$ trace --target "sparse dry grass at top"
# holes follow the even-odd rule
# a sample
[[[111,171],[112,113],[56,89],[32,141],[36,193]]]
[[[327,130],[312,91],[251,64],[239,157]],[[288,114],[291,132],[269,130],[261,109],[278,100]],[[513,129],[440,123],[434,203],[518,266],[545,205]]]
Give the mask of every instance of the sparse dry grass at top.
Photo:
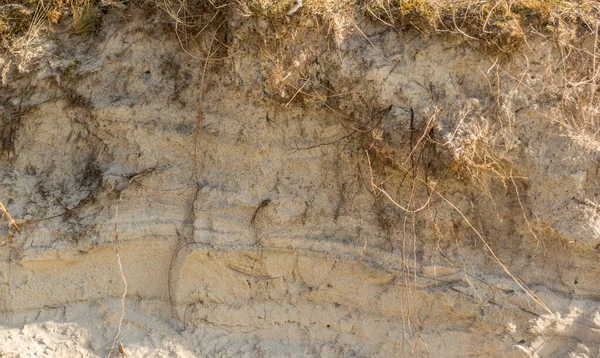
[[[525,43],[524,29],[532,26],[538,30],[552,29],[562,23],[579,28],[583,31],[593,31],[600,9],[600,4],[595,1],[524,0],[520,1],[452,0],[304,0],[298,13],[308,16],[318,16],[339,22],[352,18],[368,17],[394,28],[413,27],[422,32],[436,34],[456,33],[481,42],[485,47],[508,53],[514,51]],[[116,0],[0,0],[0,40],[3,48],[9,48],[22,37],[44,24],[51,26],[61,21],[71,21],[71,27],[74,33],[88,33],[96,31],[100,25],[101,9],[133,7],[155,7],[168,13],[178,26],[192,26],[210,20],[209,13],[226,9],[233,9],[246,16],[277,21],[286,21],[286,14],[295,5],[295,0],[139,0],[121,2]]]
[[[543,0],[504,1],[442,0],[368,0],[365,8],[367,13],[377,19],[394,27],[403,26],[412,26],[424,32],[442,33],[457,33],[473,40],[481,41],[487,48],[509,53],[516,50],[524,44],[525,40],[524,32],[528,28],[534,28],[540,31],[552,30],[562,22],[569,26],[580,27],[592,31],[598,18],[600,3],[593,1],[576,2]]]

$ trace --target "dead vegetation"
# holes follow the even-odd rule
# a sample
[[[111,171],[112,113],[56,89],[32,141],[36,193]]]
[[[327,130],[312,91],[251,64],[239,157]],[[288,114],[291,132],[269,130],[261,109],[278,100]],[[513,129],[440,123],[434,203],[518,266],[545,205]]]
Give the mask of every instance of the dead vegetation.
[[[518,178],[513,164],[503,154],[507,146],[504,129],[510,130],[515,112],[509,106],[509,94],[499,80],[503,61],[527,48],[529,32],[555,41],[561,58],[549,72],[548,83],[561,98],[555,120],[562,125],[568,138],[587,150],[600,152],[600,101],[598,97],[598,80],[600,72],[598,30],[600,5],[594,2],[534,1],[494,1],[368,0],[359,4],[349,1],[306,0],[295,13],[288,15],[295,2],[289,0],[214,0],[156,0],[136,2],[132,6],[155,7],[168,15],[184,51],[203,59],[200,107],[196,128],[194,153],[197,158],[198,133],[202,124],[202,100],[205,76],[209,64],[226,58],[231,48],[226,36],[227,16],[233,12],[258,23],[255,32],[270,40],[259,45],[266,93],[286,103],[314,101],[340,114],[330,100],[335,95],[332,88],[314,69],[323,51],[337,51],[350,28],[360,29],[358,24],[366,18],[397,30],[410,28],[428,35],[459,36],[481,48],[496,62],[486,76],[490,84],[491,106],[468,101],[454,113],[455,128],[441,136],[436,132],[438,112],[434,107],[418,127],[415,123],[415,114],[411,108],[408,148],[399,149],[387,142],[379,124],[384,112],[372,111],[369,123],[358,123],[351,114],[342,114],[343,120],[352,122],[349,137],[358,141],[367,161],[371,188],[378,198],[388,201],[399,210],[391,226],[404,261],[403,281],[409,286],[416,270],[416,261],[409,259],[411,250],[416,257],[418,225],[423,216],[436,228],[436,205],[446,204],[457,213],[507,275],[546,312],[552,312],[526,284],[514,276],[497,256],[485,237],[464,210],[435,188],[440,178],[435,171],[442,167],[449,169],[492,198],[489,186],[495,183],[514,195],[530,232],[537,239],[518,190]],[[47,31],[61,21],[70,21],[73,34],[92,34],[101,28],[101,8],[120,8],[117,3],[82,0],[55,1],[0,5],[0,33],[3,49],[13,55],[25,58],[42,31]],[[407,332],[418,338],[420,325],[417,317],[408,315],[406,319]],[[190,49],[211,33],[208,51],[196,56]],[[11,150],[7,143],[14,142],[14,134],[2,132],[2,150]],[[294,40],[311,44],[295,52],[285,46]],[[89,106],[72,92],[72,105]],[[12,225],[19,229],[4,207],[0,205]],[[407,289],[404,303],[411,301],[411,291]],[[265,201],[256,210],[250,222],[256,218]],[[118,239],[115,227],[115,248],[118,256]],[[119,334],[112,343],[114,349]]]
[[[536,31],[549,32],[560,26],[573,27],[577,32],[593,31],[600,6],[594,1],[573,2],[551,0],[501,1],[455,0],[370,0],[359,2],[347,0],[308,0],[299,3],[292,0],[160,0],[127,2],[100,0],[22,0],[14,2],[0,2],[0,32],[1,46],[14,52],[29,45],[34,38],[39,38],[42,31],[52,31],[52,27],[60,22],[68,22],[73,33],[93,33],[101,27],[102,13],[112,9],[124,9],[128,7],[154,7],[168,14],[183,43],[195,40],[219,15],[236,13],[245,17],[268,22],[281,38],[286,35],[279,32],[289,27],[300,28],[317,28],[325,26],[325,35],[334,37],[338,43],[348,29],[353,28],[366,17],[396,29],[414,28],[423,33],[460,35],[466,39],[475,41],[488,51],[493,51],[511,55],[527,44],[525,33],[533,27]],[[292,14],[288,14],[292,8],[296,9]]]
[[[597,19],[591,30],[586,31],[586,35],[582,37],[578,30],[567,27],[560,28],[556,40],[561,60],[556,67],[556,73],[552,72],[551,79],[561,96],[558,120],[565,129],[569,138],[588,151],[598,153],[600,152],[600,99],[598,93],[600,81],[600,52],[599,29],[600,19]]]

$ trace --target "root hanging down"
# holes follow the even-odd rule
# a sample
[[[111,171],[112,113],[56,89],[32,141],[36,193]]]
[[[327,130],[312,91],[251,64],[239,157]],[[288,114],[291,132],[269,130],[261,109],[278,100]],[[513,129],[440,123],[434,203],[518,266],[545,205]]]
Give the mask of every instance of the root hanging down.
[[[482,243],[493,259],[502,269],[525,293],[529,297],[548,314],[553,315],[552,311],[524,282],[512,274],[508,268],[500,259],[489,245],[485,238],[475,227],[462,211],[453,203],[443,195],[432,185],[421,178],[415,176],[413,179],[418,181],[425,185],[429,190],[430,194],[426,203],[421,207],[415,210],[403,206],[396,201],[382,188],[374,183],[371,161],[367,150],[366,154],[369,166],[371,183],[372,187],[380,192],[385,196],[397,207],[408,214],[414,214],[426,208],[431,203],[431,199],[434,193],[435,194],[452,209],[458,213],[467,225],[475,234]]]
[[[119,250],[118,233],[117,223],[118,215],[118,206],[117,204],[115,215],[114,238],[114,246],[116,254],[118,268],[124,287],[123,293],[121,299],[121,312],[117,332],[114,337],[112,345],[108,353],[107,358],[109,358],[114,350],[117,346],[117,341],[121,333],[125,312],[125,300],[127,295],[128,289],[128,283],[124,274],[122,263]],[[121,348],[121,345],[118,346]]]

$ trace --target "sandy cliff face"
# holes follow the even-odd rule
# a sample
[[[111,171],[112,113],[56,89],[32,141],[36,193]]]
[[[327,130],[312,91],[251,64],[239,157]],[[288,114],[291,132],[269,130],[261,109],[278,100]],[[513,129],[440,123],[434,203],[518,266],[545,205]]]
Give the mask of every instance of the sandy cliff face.
[[[600,230],[600,146],[560,110],[563,99],[561,48],[547,37],[530,41],[525,51],[510,58],[495,57],[459,37],[426,37],[415,30],[397,31],[367,22],[334,38],[315,35],[319,24],[296,26],[296,19],[274,31],[269,22],[251,21],[232,11],[221,27],[206,30],[198,44],[183,48],[160,14],[132,10],[109,12],[94,37],[58,31],[39,45],[39,55],[22,67],[3,57],[0,199],[21,226],[21,231],[3,228],[0,353],[9,356],[103,356],[122,345],[127,356],[408,356],[597,356],[600,352],[599,260]]]

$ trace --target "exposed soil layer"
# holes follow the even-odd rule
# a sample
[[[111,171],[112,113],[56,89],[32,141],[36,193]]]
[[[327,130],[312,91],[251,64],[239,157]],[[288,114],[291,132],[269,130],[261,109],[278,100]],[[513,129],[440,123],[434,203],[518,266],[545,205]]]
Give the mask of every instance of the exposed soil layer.
[[[297,25],[298,18],[275,24],[270,19],[250,19],[232,10],[193,39],[178,37],[161,12],[114,9],[106,12],[96,32],[75,34],[65,28],[38,40],[35,56],[20,64],[10,55],[0,57],[0,199],[22,229],[1,228],[2,278],[0,355],[18,357],[107,355],[146,356],[377,356],[594,357],[600,353],[600,145],[582,108],[594,101],[594,86],[575,110],[564,103],[571,88],[563,80],[576,69],[565,57],[565,48],[546,33],[525,33],[526,47],[511,56],[494,56],[461,34],[427,37],[413,27],[399,31],[370,19],[330,34],[318,20]],[[581,46],[595,54],[597,37],[582,35]]]

